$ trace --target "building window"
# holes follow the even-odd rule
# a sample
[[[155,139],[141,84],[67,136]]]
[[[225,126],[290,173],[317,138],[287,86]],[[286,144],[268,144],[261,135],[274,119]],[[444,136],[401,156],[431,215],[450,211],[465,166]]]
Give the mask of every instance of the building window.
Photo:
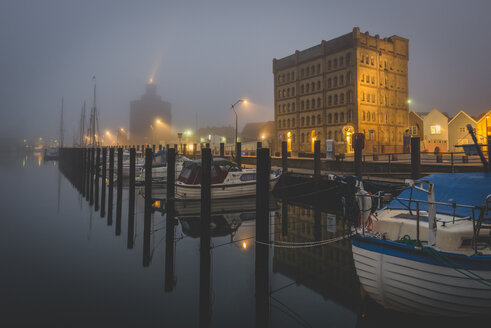
[[[342,66],[344,65],[344,58],[343,57],[339,57],[339,65]]]
[[[287,92],[287,97],[291,96],[290,95],[290,90],[288,87]]]
[[[341,75],[339,78],[339,82],[340,86],[343,86],[344,84],[344,75]]]
[[[338,132],[336,129],[334,132],[334,140],[338,141]]]
[[[290,104],[287,104],[287,112],[290,113]]]
[[[310,86],[307,82],[306,87],[306,93],[309,93],[309,86]]]
[[[301,78],[303,78],[305,74],[303,73],[305,73],[303,67],[301,70]]]
[[[344,112],[341,112],[340,115],[340,122],[344,122]]]
[[[336,87],[338,86],[338,78],[336,77],[334,77],[333,82],[333,86]]]
[[[307,110],[310,109],[310,101],[308,100],[306,100],[306,108]]]
[[[278,123],[280,130],[282,126],[281,121],[280,119]]]
[[[305,123],[305,120],[303,116],[301,119],[301,126],[303,127]]]
[[[366,120],[366,116],[364,110],[362,113],[362,119],[363,121]]]
[[[310,74],[310,69],[308,66],[306,69],[306,76],[309,76]]]
[[[370,94],[367,94],[367,102],[370,102]]]
[[[307,116],[306,119],[306,125],[309,126],[310,124],[310,116]]]
[[[372,94],[372,103],[375,103],[376,101],[375,94]]]
[[[301,110],[304,110],[305,109],[305,105],[303,99],[301,102]]]
[[[376,120],[376,114],[374,113],[372,113],[372,121],[375,122]]]
[[[287,122],[287,127],[290,128],[290,119],[288,119]]]
[[[328,106],[331,106],[332,104],[332,96],[328,96]]]
[[[305,141],[305,135],[303,132],[301,135],[301,143],[304,143]]]
[[[368,122],[369,120],[370,122],[370,112],[367,112],[367,118],[366,116]]]
[[[292,118],[292,127],[295,127],[295,118]]]
[[[337,68],[338,64],[338,62],[337,58],[333,60],[333,67],[336,68]]]
[[[327,82],[327,86],[329,90],[332,86],[332,81],[330,77]]]
[[[338,95],[336,95],[338,94],[334,95],[334,105],[337,105],[338,103]]]
[[[295,143],[295,134],[293,134],[292,137],[292,142]]]
[[[351,65],[352,63],[352,58],[351,53],[347,53],[349,54],[346,54],[346,65]]]
[[[361,77],[361,82],[364,82],[365,78],[365,76],[363,73]]]
[[[328,131],[328,139],[332,139],[332,131]]]
[[[329,60],[327,64],[328,68],[328,70],[331,70],[331,60]]]
[[[334,123],[337,123],[338,121],[338,113],[335,113],[334,116]]]
[[[418,134],[417,126],[410,126],[408,130],[409,135],[413,135],[413,136]]]
[[[374,65],[374,58],[372,55],[371,60],[371,65]]]
[[[369,56],[366,56],[365,58],[365,62],[368,66],[369,62]]]
[[[328,114],[327,119],[328,123],[331,124],[332,122],[332,114],[330,114],[332,113]]]
[[[301,85],[301,94],[304,94],[305,92],[305,90],[304,85]]]
[[[292,112],[295,112],[295,103],[292,103]]]
[[[353,94],[351,90],[350,89],[347,93],[347,103],[352,103],[353,101]]]
[[[312,82],[311,85],[311,89],[313,93],[315,90],[315,82]]]
[[[362,92],[362,101],[365,101],[365,94],[366,93]]]
[[[360,62],[363,63],[364,63],[364,55],[359,56],[361,57],[361,58]]]
[[[313,125],[317,124],[315,122],[315,115],[312,115],[312,125]]]
[[[290,79],[290,73],[287,73],[287,80],[289,83]]]
[[[465,127],[461,127],[460,129],[459,127],[459,132],[464,133],[466,132],[466,128]]]
[[[317,123],[320,124],[321,124],[321,116],[319,113],[317,116]]]
[[[347,115],[347,122],[351,122],[352,120],[352,111],[350,110],[348,110]]]
[[[295,87],[292,87],[292,96],[295,96]]]
[[[340,104],[344,104],[344,99],[345,101],[344,97],[345,99],[344,93],[341,93],[340,96]]]
[[[319,98],[321,97],[317,98],[317,107],[320,108],[321,106],[321,98]]]
[[[352,80],[352,74],[350,70],[348,73],[347,71],[346,78],[346,82],[347,84],[351,84]]]
[[[440,125],[434,125],[430,126],[430,134],[434,135],[438,135],[441,134],[441,129]]]
[[[319,80],[317,83],[317,90],[321,90],[321,83]]]
[[[317,64],[317,73],[320,73],[321,69],[321,65],[319,64]]]
[[[295,80],[295,72],[293,72],[291,73],[292,79],[293,80]]]
[[[312,64],[311,69],[312,72],[311,72],[313,76],[315,73],[315,66],[313,65]]]

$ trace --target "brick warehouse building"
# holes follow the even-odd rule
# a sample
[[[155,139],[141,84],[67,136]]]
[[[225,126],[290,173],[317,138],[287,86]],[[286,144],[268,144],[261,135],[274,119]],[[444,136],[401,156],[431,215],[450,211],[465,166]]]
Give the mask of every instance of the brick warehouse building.
[[[366,133],[365,153],[401,152],[403,145],[403,136],[408,128],[408,39],[397,36],[381,39],[378,35],[372,36],[367,33],[360,33],[359,27],[355,27],[352,32],[328,41],[323,41],[315,46],[280,59],[273,59],[275,120],[277,148],[282,141],[288,141],[288,149],[293,154],[313,152],[314,140],[321,140],[321,149],[325,150],[325,139],[335,139],[336,153],[352,153],[352,134],[356,132]]]

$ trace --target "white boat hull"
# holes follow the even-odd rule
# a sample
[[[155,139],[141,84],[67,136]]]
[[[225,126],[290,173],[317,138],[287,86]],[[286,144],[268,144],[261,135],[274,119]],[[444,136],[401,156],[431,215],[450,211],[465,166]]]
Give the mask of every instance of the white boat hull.
[[[215,184],[211,186],[211,199],[218,199],[235,198],[252,196],[256,195],[256,181],[252,182],[246,182],[238,184]],[[178,182],[177,181],[175,195],[176,199],[185,200],[197,200],[201,199],[201,185],[188,185]],[[269,189],[271,191],[279,180],[279,176],[276,177],[270,180]]]
[[[353,245],[352,247],[355,266],[360,282],[370,297],[383,306],[398,311],[425,315],[458,317],[480,315],[489,315],[491,311],[491,270],[465,270],[413,260],[407,258],[385,254]],[[488,281],[487,285],[475,278],[474,274]]]

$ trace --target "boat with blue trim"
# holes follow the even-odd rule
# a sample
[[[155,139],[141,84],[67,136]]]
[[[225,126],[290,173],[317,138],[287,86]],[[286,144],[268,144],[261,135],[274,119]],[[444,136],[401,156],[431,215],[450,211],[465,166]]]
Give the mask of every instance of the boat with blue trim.
[[[352,248],[356,271],[362,285],[369,296],[380,304],[387,308],[404,312],[437,316],[463,316],[490,315],[491,309],[491,173],[476,173],[438,174],[428,176],[419,181],[406,180],[409,187],[382,209],[375,211],[371,210],[373,196],[359,191],[356,196],[361,214],[360,223],[352,240]]]

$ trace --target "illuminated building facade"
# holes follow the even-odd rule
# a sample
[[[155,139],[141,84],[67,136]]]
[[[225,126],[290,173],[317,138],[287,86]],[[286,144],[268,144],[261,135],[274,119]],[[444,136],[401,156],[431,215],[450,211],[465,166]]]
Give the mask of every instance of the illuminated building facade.
[[[171,104],[162,100],[157,94],[156,85],[151,81],[146,86],[146,92],[139,100],[131,101],[130,106],[130,122],[129,127],[131,143],[142,144],[155,144],[164,143],[167,139],[171,137],[172,121],[171,108]]]
[[[356,26],[352,32],[328,41],[324,41],[313,47],[280,59],[273,59],[275,120],[276,128],[276,144],[288,141],[288,150],[295,154],[313,152],[314,140],[321,140],[321,149],[325,149],[325,139],[334,139],[337,153],[352,152],[352,133],[357,132],[365,133],[365,152],[374,153],[402,151],[404,135],[408,127],[408,39],[397,36],[381,39],[378,35],[372,36],[367,32],[362,34]]]

